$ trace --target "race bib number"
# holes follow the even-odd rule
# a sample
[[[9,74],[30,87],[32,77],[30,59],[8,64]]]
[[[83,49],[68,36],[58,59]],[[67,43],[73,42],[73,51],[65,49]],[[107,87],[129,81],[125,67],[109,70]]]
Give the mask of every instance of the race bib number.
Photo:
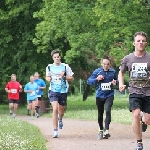
[[[34,96],[35,95],[35,91],[32,91],[30,94],[30,96]]]
[[[131,77],[134,78],[146,78],[147,76],[147,63],[133,63],[132,66]]]
[[[101,83],[101,89],[104,90],[111,90],[111,83]]]
[[[11,89],[11,93],[17,93],[17,89]]]
[[[62,80],[61,76],[53,76],[52,78],[52,82],[56,84],[61,84],[61,78]]]

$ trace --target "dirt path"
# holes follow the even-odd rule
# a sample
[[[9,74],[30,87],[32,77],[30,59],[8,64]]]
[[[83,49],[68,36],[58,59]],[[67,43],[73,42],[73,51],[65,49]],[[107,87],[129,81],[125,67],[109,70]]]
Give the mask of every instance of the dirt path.
[[[108,139],[102,140],[98,140],[97,137],[98,129],[98,125],[96,121],[86,121],[67,119],[63,118],[64,125],[63,129],[59,130],[59,138],[52,138],[53,130],[52,124],[52,120],[51,118],[47,118],[41,117],[37,119],[32,120],[27,116],[18,116],[19,119],[26,121],[36,126],[40,129],[42,134],[44,135],[47,140],[47,145],[48,149],[53,150],[135,150],[135,148],[136,142],[135,142],[133,134],[131,125],[127,125],[117,124],[111,123],[110,130],[111,137]],[[150,138],[150,129],[148,129],[143,135],[144,150],[150,150],[149,140]]]

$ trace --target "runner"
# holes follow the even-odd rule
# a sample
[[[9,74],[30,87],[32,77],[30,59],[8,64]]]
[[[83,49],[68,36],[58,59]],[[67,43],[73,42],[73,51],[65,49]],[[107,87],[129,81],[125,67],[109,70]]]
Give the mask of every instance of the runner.
[[[25,85],[24,92],[27,93],[27,100],[29,105],[29,109],[31,112],[31,119],[35,119],[34,118],[33,116],[35,112],[35,108],[37,100],[38,87],[37,83],[34,82],[34,77],[32,74],[30,77],[30,82]]]
[[[43,79],[40,79],[39,76],[38,72],[35,72],[34,77],[34,82],[38,84],[39,92],[37,94],[37,103],[35,107],[37,119],[40,115],[39,114],[39,109],[41,105],[42,96],[43,94],[43,90],[46,89],[46,85]]]
[[[132,113],[133,117],[133,123],[132,121],[133,130],[137,144],[136,150],[142,150],[143,148],[142,138],[141,121],[140,113],[143,111],[143,114],[145,123],[142,124],[142,126],[145,126],[146,124],[150,124],[150,84],[149,80],[150,62],[150,54],[145,50],[147,43],[147,34],[143,32],[138,32],[134,34],[134,40],[133,44],[135,48],[134,52],[124,57],[121,64],[120,69],[118,76],[119,82],[119,89],[121,92],[125,89],[126,85],[124,85],[124,74],[127,70],[130,74],[129,89],[129,108]]]
[[[8,94],[9,106],[10,112],[10,116],[11,114],[14,118],[15,117],[17,112],[19,101],[19,96],[20,98],[19,93],[20,92],[22,92],[22,87],[19,82],[16,81],[16,76],[17,75],[13,74],[11,76],[11,81],[7,83],[6,87],[5,88],[5,89]]]
[[[111,108],[113,104],[114,96],[113,84],[114,85],[116,85],[117,81],[116,72],[114,69],[110,68],[111,64],[109,57],[108,58],[107,56],[102,59],[102,67],[99,68],[94,71],[87,81],[87,84],[92,85],[96,85],[96,103],[98,111],[98,122],[99,126],[98,139],[100,140],[104,139],[108,139],[110,136],[109,131],[109,127],[111,120]],[[103,123],[104,105],[105,107],[106,114],[105,123],[105,128],[103,127]]]
[[[73,75],[74,74],[71,69],[68,65],[68,64],[61,63],[61,58],[59,50],[53,50],[51,53],[52,59],[53,57],[54,62],[53,64],[49,64],[46,68],[46,80],[51,83],[50,84],[49,96],[50,102],[52,105],[53,111],[53,115],[52,115],[54,131],[53,138],[57,138],[58,136],[58,120],[59,122],[59,129],[62,129],[63,125],[62,119],[64,115],[64,110],[66,105],[68,88],[69,87],[68,82],[68,81],[72,81],[74,80]]]

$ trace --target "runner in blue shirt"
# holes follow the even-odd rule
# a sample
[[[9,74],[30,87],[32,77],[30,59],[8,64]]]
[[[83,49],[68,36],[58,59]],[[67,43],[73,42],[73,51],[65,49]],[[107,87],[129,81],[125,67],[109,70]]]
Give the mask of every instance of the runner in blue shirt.
[[[29,106],[30,111],[31,109],[31,119],[33,119],[33,115],[35,111],[35,108],[37,99],[38,87],[37,83],[34,82],[34,76],[32,76],[34,75],[30,76],[30,82],[25,85],[24,92],[27,93],[27,99]]]
[[[109,131],[109,127],[111,120],[111,108],[113,104],[114,96],[113,84],[114,85],[116,85],[117,81],[116,71],[114,69],[110,68],[111,62],[109,58],[107,56],[102,59],[102,67],[99,68],[94,71],[87,81],[87,84],[92,85],[96,85],[96,103],[98,111],[98,118],[99,128],[98,139],[108,139],[110,136]],[[105,122],[105,128],[103,128],[103,120],[104,108],[104,104],[105,106],[106,115]]]
[[[53,138],[57,138],[58,136],[58,121],[59,123],[59,129],[62,129],[63,125],[62,118],[64,115],[64,110],[66,105],[68,88],[69,86],[68,81],[72,81],[74,80],[73,75],[74,74],[71,69],[68,65],[68,64],[61,63],[61,61],[60,52],[57,50],[53,50],[51,53],[52,59],[53,57],[54,62],[53,64],[49,64],[46,68],[46,79],[49,83],[50,81],[49,97],[51,105],[52,103],[53,111],[53,117],[52,115],[54,131]],[[58,119],[58,115],[59,117],[59,122]]]
[[[39,73],[37,72],[35,72],[34,77],[34,82],[38,84],[39,90],[37,94],[37,103],[35,107],[37,119],[40,115],[39,114],[39,109],[41,105],[42,96],[43,94],[43,90],[46,89],[46,84],[43,79],[40,79],[39,77]]]

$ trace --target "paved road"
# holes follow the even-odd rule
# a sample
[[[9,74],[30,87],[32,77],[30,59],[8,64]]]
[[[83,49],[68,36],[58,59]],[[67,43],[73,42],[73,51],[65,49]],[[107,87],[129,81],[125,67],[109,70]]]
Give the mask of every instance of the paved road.
[[[127,125],[117,124],[111,123],[110,130],[111,138],[103,140],[98,140],[97,137],[98,130],[98,126],[97,122],[93,121],[74,120],[72,119],[63,119],[64,125],[63,129],[59,130],[59,138],[52,138],[53,130],[52,123],[52,119],[50,118],[41,117],[37,119],[32,120],[27,116],[18,116],[19,119],[26,121],[36,126],[40,129],[42,134],[44,135],[47,140],[47,146],[49,150],[135,150],[136,142],[133,135],[131,125]],[[150,129],[148,129],[143,135],[144,150],[150,150]]]

